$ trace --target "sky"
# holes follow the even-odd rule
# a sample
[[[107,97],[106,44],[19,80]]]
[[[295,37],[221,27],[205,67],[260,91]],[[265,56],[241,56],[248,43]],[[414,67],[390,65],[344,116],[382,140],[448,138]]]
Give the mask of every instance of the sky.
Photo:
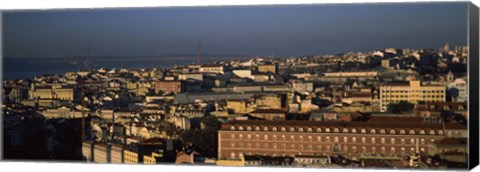
[[[84,55],[87,47],[91,47],[93,56],[113,55],[128,56],[171,55],[196,54],[198,43],[202,44],[203,54],[223,54],[257,56],[295,56],[379,50],[391,47],[398,48],[441,48],[447,41],[451,45],[467,45],[467,2],[462,2],[449,3],[355,4],[280,5],[204,7],[178,7],[66,10],[7,11],[3,13],[3,30],[4,56],[12,58],[25,57],[75,56]]]

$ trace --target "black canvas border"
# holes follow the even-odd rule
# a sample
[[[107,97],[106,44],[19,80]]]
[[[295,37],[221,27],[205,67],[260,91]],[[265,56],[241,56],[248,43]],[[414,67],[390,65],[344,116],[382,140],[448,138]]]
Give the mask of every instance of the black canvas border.
[[[478,166],[479,162],[479,122],[479,82],[479,9],[474,3],[470,2],[468,7],[469,15],[468,21],[469,25],[468,27],[469,53],[469,58],[468,56],[469,64],[469,79],[468,77],[469,83],[469,128],[469,168],[470,170]]]

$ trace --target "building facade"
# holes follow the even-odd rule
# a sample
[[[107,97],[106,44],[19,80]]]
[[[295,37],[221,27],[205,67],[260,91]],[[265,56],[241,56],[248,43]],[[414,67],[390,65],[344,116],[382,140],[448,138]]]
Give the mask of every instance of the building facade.
[[[291,121],[233,121],[228,123],[223,124],[218,134],[219,141],[218,158],[238,158],[247,155],[279,156],[312,155],[342,155],[353,159],[357,159],[363,157],[398,157],[409,154],[422,152],[429,153],[429,144],[441,139],[445,138],[445,132],[442,124],[436,123],[408,123],[404,124],[392,123],[344,122]]]
[[[446,86],[442,85],[422,85],[421,81],[417,80],[414,80],[409,82],[396,83],[392,83],[384,84],[380,86],[380,101],[381,111],[386,111],[387,104],[393,103],[397,103],[401,101],[404,101],[416,104],[421,101],[426,102],[446,102]]]

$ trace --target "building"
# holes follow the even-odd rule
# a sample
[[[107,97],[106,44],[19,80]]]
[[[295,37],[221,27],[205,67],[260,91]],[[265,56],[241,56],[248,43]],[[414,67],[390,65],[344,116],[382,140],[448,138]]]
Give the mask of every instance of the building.
[[[87,162],[93,162],[93,157],[94,153],[93,148],[94,150],[94,146],[93,142],[89,141],[87,141],[82,143],[82,154],[85,160],[87,160]]]
[[[137,164],[139,163],[138,154],[137,152],[132,151],[128,150],[124,150],[124,158],[123,162],[126,164]]]
[[[341,155],[353,159],[357,159],[361,157],[399,157],[407,154],[424,152],[430,153],[429,144],[445,138],[446,128],[453,128],[467,132],[466,127],[448,123],[443,125],[440,123],[390,123],[386,122],[380,123],[358,122],[329,122],[307,121],[277,121],[253,120],[251,121],[233,121],[223,124],[218,133],[218,158],[237,158],[248,155],[279,156],[314,155]]]
[[[32,91],[31,89],[30,96],[30,98],[33,99],[55,99],[60,100],[73,101],[74,97],[74,92],[72,88],[64,88],[56,86],[48,86],[42,87],[44,86],[40,87],[34,87]]]
[[[93,148],[93,161],[97,163],[109,163],[111,162],[110,151],[110,146],[105,144],[99,143],[95,143],[94,147]]]
[[[446,102],[446,87],[442,85],[424,85],[418,80],[413,80],[409,82],[403,82],[382,84],[380,87],[380,105],[382,111],[386,111],[387,105],[391,103],[399,103],[400,101],[404,101],[416,104],[419,102]]]
[[[281,109],[285,106],[281,106],[284,104],[282,100],[282,96],[278,94],[265,94],[261,95],[258,95],[254,96],[255,100],[255,105],[256,103],[257,107],[267,107],[273,109]]]
[[[156,164],[160,162],[163,162],[163,149],[162,152],[152,152],[151,155],[145,155],[143,156],[143,160],[144,164]]]
[[[182,83],[181,81],[169,81],[163,80],[165,81],[157,81],[155,84],[155,93],[157,93],[157,94],[161,92],[166,93],[175,93],[175,94],[183,92]]]
[[[175,164],[192,164],[196,163],[194,161],[195,155],[199,155],[198,154],[197,152],[191,152],[181,151],[177,153],[176,158]]]
[[[262,65],[258,65],[258,72],[265,73],[272,73],[276,74],[277,72],[277,68],[278,68],[276,64],[260,64]]]
[[[423,117],[441,117],[441,112],[444,111],[448,111],[456,113],[464,116],[468,119],[468,112],[467,107],[468,107],[466,102],[428,102],[424,104],[419,104],[415,105],[414,109],[414,113],[416,116]]]
[[[224,74],[224,66],[220,64],[203,64],[205,65],[201,65],[199,69],[199,72],[204,73],[213,73]]]
[[[286,112],[282,110],[276,109],[256,109],[248,114],[254,117],[263,119],[268,120],[286,120]]]
[[[323,74],[327,77],[373,77],[378,76],[378,72],[374,71],[367,71],[365,72],[328,72]]]
[[[3,139],[6,139],[7,136],[9,141],[10,140],[9,144],[13,147],[19,146],[23,145],[24,137],[24,126],[23,124],[20,116],[16,114],[11,114],[7,115],[2,115],[3,119],[3,131],[4,135]],[[2,143],[6,144],[5,142]]]
[[[192,79],[198,81],[203,81],[203,74],[201,73],[187,73],[183,74],[179,74],[178,76],[179,80],[185,80]]]
[[[117,144],[113,144],[111,147],[111,153],[110,151],[111,157],[111,163],[116,164],[120,164],[124,163],[124,149],[123,145]]]

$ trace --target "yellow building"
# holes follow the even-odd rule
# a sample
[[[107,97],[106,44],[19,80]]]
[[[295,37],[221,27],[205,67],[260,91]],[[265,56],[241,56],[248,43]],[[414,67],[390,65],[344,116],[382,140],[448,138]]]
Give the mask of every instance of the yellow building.
[[[418,80],[413,80],[413,81],[401,83],[393,83],[385,84],[381,85],[380,90],[380,106],[382,111],[386,111],[386,106],[390,103],[397,103],[401,101],[405,101],[416,104],[420,101],[429,102],[446,102],[446,86],[442,85],[424,85]]]
[[[221,166],[245,166],[245,162],[243,158],[239,159],[228,159],[218,160],[216,161],[216,165]]]
[[[146,164],[157,164],[159,159],[163,158],[163,155],[161,153],[153,152],[152,152],[150,156],[144,155],[143,160],[145,165]]]
[[[94,146],[93,161],[97,163],[110,163],[110,146],[103,144],[95,144]]]
[[[37,99],[35,98],[42,99],[55,99],[71,101],[74,99],[74,92],[72,88],[58,88],[51,86],[53,87],[39,87],[32,90],[30,99]]]
[[[272,109],[282,109],[282,99],[280,95],[274,94],[269,94],[265,95],[259,95],[255,97],[255,103],[257,106],[258,107],[268,107]]]
[[[262,65],[258,65],[258,72],[267,73],[277,73],[277,65],[275,64],[264,64]]]
[[[374,76],[378,76],[378,72],[374,71],[367,71],[363,72],[334,72],[324,73],[325,76],[330,77],[363,77]]]
[[[138,164],[138,153],[126,150],[124,150],[124,161],[122,161],[126,164]]]
[[[234,113],[247,113],[253,110],[252,108],[248,106],[248,102],[244,100],[228,100],[227,103],[227,108],[228,110],[233,112]]]

